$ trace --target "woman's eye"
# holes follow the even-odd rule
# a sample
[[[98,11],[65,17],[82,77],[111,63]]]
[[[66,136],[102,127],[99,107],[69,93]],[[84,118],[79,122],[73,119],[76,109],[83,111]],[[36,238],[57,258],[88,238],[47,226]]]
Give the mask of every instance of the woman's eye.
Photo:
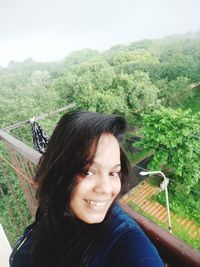
[[[121,172],[111,172],[110,175],[115,177],[119,176],[119,173]]]
[[[85,176],[91,176],[95,174],[93,171],[87,171],[85,174]]]

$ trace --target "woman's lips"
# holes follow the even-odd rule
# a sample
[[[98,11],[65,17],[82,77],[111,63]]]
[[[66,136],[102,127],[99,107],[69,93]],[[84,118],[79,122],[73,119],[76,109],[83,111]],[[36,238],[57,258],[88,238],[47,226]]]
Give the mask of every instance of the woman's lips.
[[[86,202],[87,207],[90,207],[96,210],[103,209],[106,207],[107,207],[107,205],[109,201],[102,201],[94,200],[84,199],[85,204]]]

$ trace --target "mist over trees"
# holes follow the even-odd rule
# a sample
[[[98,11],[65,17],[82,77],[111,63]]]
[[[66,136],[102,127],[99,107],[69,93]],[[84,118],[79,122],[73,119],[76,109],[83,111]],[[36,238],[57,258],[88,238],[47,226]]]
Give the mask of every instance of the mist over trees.
[[[27,118],[56,108],[74,102],[79,108],[103,112],[107,112],[111,113],[116,112],[121,113],[129,119],[140,118],[142,114],[150,113],[162,106],[176,108],[182,106],[185,100],[193,96],[198,87],[200,80],[200,33],[197,34],[174,36],[155,41],[149,40],[144,40],[132,43],[128,45],[117,45],[102,53],[92,49],[85,49],[74,52],[67,56],[60,62],[50,62],[38,63],[29,58],[21,62],[10,61],[7,68],[0,68],[0,100],[1,104],[0,111],[1,115],[0,122],[1,127],[8,125]]]

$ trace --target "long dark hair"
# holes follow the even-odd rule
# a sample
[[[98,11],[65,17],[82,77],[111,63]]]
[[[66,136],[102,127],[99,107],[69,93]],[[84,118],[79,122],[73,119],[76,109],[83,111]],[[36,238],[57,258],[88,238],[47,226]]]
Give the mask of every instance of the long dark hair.
[[[81,173],[85,167],[90,165],[95,154],[100,136],[104,133],[109,133],[116,137],[119,142],[120,147],[121,169],[121,176],[122,192],[125,192],[130,172],[130,166],[125,154],[121,146],[123,136],[126,130],[126,121],[121,116],[113,115],[108,115],[85,111],[72,111],[62,116],[55,129],[49,141],[47,149],[45,153],[40,160],[36,174],[35,179],[38,183],[38,189],[36,195],[38,199],[41,213],[50,213],[55,219],[63,215],[64,210],[70,212],[69,204],[72,192],[76,186],[76,182],[75,178],[77,174]]]
[[[105,133],[110,133],[118,140],[120,148],[121,172],[121,193],[125,193],[130,174],[130,166],[122,147],[123,137],[127,127],[126,122],[121,116],[100,114],[94,112],[82,111],[73,111],[62,116],[55,129],[49,141],[48,146],[39,163],[35,178],[38,184],[38,188],[36,194],[39,204],[39,217],[42,217],[43,222],[35,233],[32,249],[32,258],[33,266],[40,266],[40,259],[49,259],[49,247],[53,239],[53,242],[59,234],[63,220],[73,224],[78,222],[70,210],[70,202],[72,193],[77,184],[76,176],[89,168],[92,163],[101,135]],[[63,259],[63,263],[69,262],[69,259],[77,260],[77,265],[72,266],[87,266],[90,257],[97,245],[97,241],[109,221],[111,212],[110,208],[103,222],[95,226],[90,226],[84,225],[85,228],[79,227],[78,235],[73,236],[73,242]],[[82,251],[79,260],[73,253],[77,251]],[[61,236],[65,235],[62,231]]]

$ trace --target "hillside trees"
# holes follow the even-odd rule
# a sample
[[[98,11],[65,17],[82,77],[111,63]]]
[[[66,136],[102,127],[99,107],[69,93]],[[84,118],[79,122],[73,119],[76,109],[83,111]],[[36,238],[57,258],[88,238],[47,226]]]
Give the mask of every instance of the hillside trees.
[[[115,73],[113,67],[112,67],[105,61],[101,58],[97,57],[98,58],[93,58],[92,60],[88,60],[83,62],[78,65],[74,66],[70,68],[70,72],[77,76],[78,77],[83,77],[88,81],[90,81],[94,88],[95,89],[101,91],[109,90],[112,85],[113,81],[115,77]],[[66,74],[70,73],[67,70]]]
[[[141,131],[143,137],[137,145],[148,150],[153,149],[154,153],[153,158],[150,163],[149,168],[153,170],[161,170],[176,178],[176,181],[186,187],[187,187],[188,193],[200,180],[199,171],[200,173],[200,112],[194,115],[190,110],[184,111],[163,108],[159,110],[144,116],[143,127]]]
[[[0,126],[1,128],[19,121],[25,120],[30,117],[38,115],[45,112],[50,111],[56,108],[57,106],[59,95],[56,91],[50,88],[51,80],[50,73],[47,71],[34,71],[29,73],[20,71],[18,69],[19,66],[17,64],[17,70],[13,71],[9,70],[3,71],[0,75],[0,115]],[[14,65],[11,67],[14,68]]]
[[[8,124],[21,120],[33,113],[34,114],[43,112],[75,101],[80,108],[109,112],[120,112],[127,117],[131,117],[136,116],[138,119],[142,113],[149,113],[156,109],[161,105],[174,108],[181,107],[185,100],[193,96],[194,88],[199,84],[200,58],[200,51],[199,46],[200,40],[199,35],[190,37],[176,37],[153,41],[149,40],[143,40],[126,45],[117,45],[102,53],[92,49],[85,49],[78,51],[72,53],[60,62],[39,63],[34,61],[29,57],[22,62],[10,62],[8,68],[0,68],[0,99],[4,107],[1,111],[4,123],[9,120]],[[10,119],[15,115],[17,119]],[[17,113],[13,112],[14,109],[19,111]]]
[[[157,87],[151,83],[150,79],[147,73],[146,73],[139,71],[135,71],[134,73],[130,75],[126,74],[121,74],[116,80],[116,91],[123,91],[126,99],[126,103],[129,109],[131,110],[132,114],[134,114],[138,115],[142,113],[147,113],[153,110],[158,107],[159,103],[158,98],[158,93],[159,91]]]
[[[33,71],[31,75],[30,80],[32,86],[38,88],[36,87],[41,87],[41,90],[43,87],[47,87],[49,86],[51,82],[51,78],[49,73],[48,71],[44,71],[36,70],[34,71]]]
[[[64,61],[65,71],[69,71],[75,66],[79,65],[84,62],[92,60],[97,58],[100,57],[100,53],[96,50],[92,49],[83,49],[71,53],[69,56],[65,57]]]
[[[115,64],[116,72],[118,73],[122,72],[124,73],[131,74],[135,72],[136,70],[145,72],[149,74],[150,76],[154,77],[156,73],[152,73],[152,71],[156,69],[159,64],[159,62],[158,58],[155,58],[153,54],[148,51],[132,51],[130,52],[122,52],[117,55],[116,56],[113,60]]]
[[[62,98],[63,103],[76,103],[79,108],[101,112],[105,112],[112,113],[117,111],[122,113],[127,116],[128,114],[128,110],[126,106],[125,99],[124,95],[118,93],[114,94],[111,89],[116,76],[114,72],[112,67],[107,63],[101,59],[87,61],[75,66],[65,73],[60,79],[56,80],[53,86],[60,94]]]
[[[172,51],[172,54],[163,56],[164,55],[161,55],[160,60],[161,64],[160,65],[160,78],[163,79],[167,78],[169,81],[174,80],[178,77],[183,76],[191,76],[191,69],[193,69],[193,61],[191,56],[187,56],[181,53],[173,53]]]
[[[31,117],[56,109],[59,96],[56,91],[50,90],[46,88],[42,90],[36,90],[32,91],[31,89],[26,86],[20,89],[16,95],[13,95],[13,92],[7,90],[6,98],[0,95],[0,103],[1,101],[0,112],[1,115],[0,120],[0,124],[2,128],[8,125],[13,124],[20,121],[25,120]]]
[[[159,99],[161,100],[161,104],[165,106],[166,107],[175,107],[179,106],[180,107],[182,103],[189,98],[193,96],[193,87],[188,77],[177,77],[176,79],[169,82],[165,79],[159,80],[155,82],[155,83],[160,90],[159,95]]]
[[[147,113],[157,108],[159,102],[158,99],[158,89],[151,81],[148,74],[142,71],[133,71],[128,75],[125,70],[124,71],[122,62],[128,60],[131,55],[130,60],[135,60],[135,64],[142,60],[142,62],[148,62],[152,60],[151,55],[147,53],[143,55],[140,53],[134,53],[120,52],[117,56],[113,58],[113,66],[109,65],[105,60],[97,55],[95,56],[92,52],[92,56],[88,60],[84,60],[85,56],[85,50],[83,50],[83,57],[81,57],[81,52],[78,53],[79,64],[72,63],[73,65],[67,67],[64,75],[55,81],[52,86],[61,94],[61,101],[66,103],[75,102],[80,108],[94,110],[104,112],[119,112],[123,114],[128,118],[131,114],[139,116],[141,112]]]

